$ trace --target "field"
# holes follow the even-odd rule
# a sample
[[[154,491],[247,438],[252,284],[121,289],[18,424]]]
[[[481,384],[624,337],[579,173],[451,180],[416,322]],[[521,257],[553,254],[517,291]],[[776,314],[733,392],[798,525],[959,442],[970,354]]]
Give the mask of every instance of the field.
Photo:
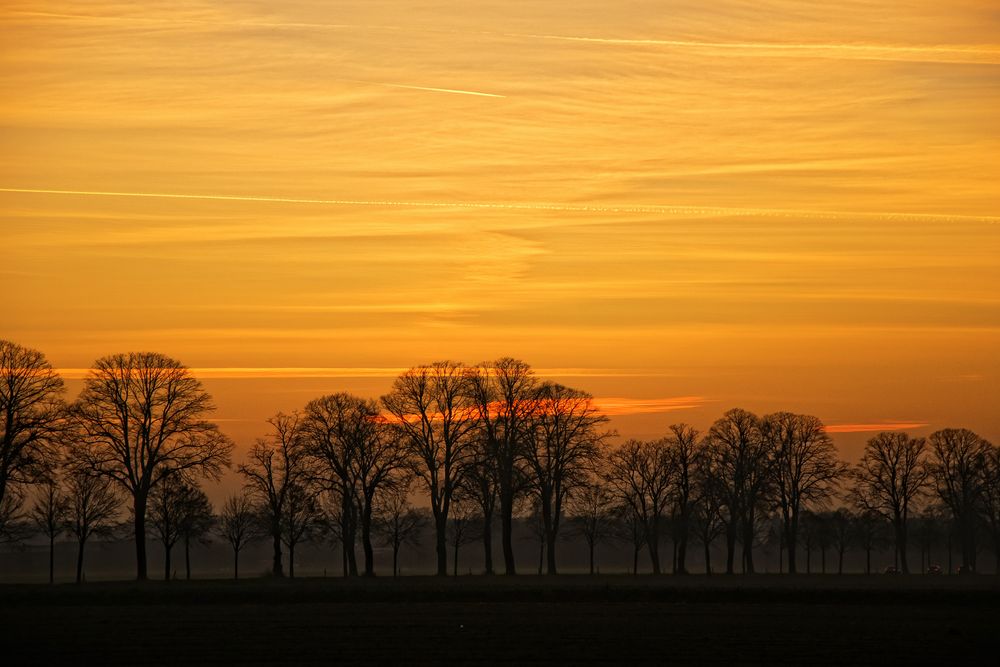
[[[843,576],[761,577],[520,577],[516,579],[473,577],[443,580],[427,577],[366,580],[323,579],[122,583],[75,585],[8,585],[0,587],[0,628],[11,664],[234,664],[515,662],[761,664],[942,664],[994,664],[1000,644],[1000,577],[883,577]]]

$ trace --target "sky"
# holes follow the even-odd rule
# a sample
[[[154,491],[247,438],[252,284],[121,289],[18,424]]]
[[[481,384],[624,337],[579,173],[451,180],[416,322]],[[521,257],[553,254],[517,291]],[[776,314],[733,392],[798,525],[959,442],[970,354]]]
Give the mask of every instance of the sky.
[[[335,390],[378,397],[402,368],[445,358],[474,363],[504,355],[525,359],[543,375],[593,393],[622,437],[658,437],[680,420],[704,429],[728,407],[815,413],[828,424],[846,460],[854,460],[871,432],[891,427],[922,435],[946,426],[966,426],[1000,443],[1000,10],[993,0],[861,2],[691,1],[221,2],[4,1],[0,19],[0,336],[40,350],[67,376],[72,397],[86,368],[100,355],[133,350],[161,351],[193,368],[217,401],[217,421],[238,443],[236,458],[266,429],[264,418]]]

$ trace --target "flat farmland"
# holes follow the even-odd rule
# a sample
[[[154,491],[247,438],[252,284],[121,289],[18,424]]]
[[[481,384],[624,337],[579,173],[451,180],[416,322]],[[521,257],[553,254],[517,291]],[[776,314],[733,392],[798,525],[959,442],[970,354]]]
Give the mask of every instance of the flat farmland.
[[[8,585],[0,587],[0,631],[10,664],[200,664],[517,663],[848,664],[995,664],[1000,648],[1000,577],[956,577],[766,576],[746,577],[462,577],[447,580],[419,577],[367,580],[319,579],[126,583],[112,582],[72,586]]]

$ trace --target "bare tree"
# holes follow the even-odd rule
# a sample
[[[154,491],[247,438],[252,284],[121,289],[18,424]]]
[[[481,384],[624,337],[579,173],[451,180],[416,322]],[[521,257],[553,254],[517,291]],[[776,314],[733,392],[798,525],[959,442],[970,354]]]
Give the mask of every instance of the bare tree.
[[[476,514],[478,504],[469,497],[460,492],[455,497],[447,532],[448,543],[451,547],[453,552],[453,576],[458,576],[459,551],[461,547],[480,538],[479,531],[483,526],[482,517]]]
[[[581,486],[568,500],[570,534],[583,538],[587,545],[589,557],[589,572],[592,576],[595,572],[597,546],[608,540],[613,534],[614,519],[613,514],[613,498],[606,484],[597,477]]]
[[[854,525],[854,533],[856,544],[865,551],[866,559],[865,573],[871,575],[871,557],[873,550],[880,548],[886,541],[886,523],[884,517],[877,513],[864,509],[855,514]]]
[[[828,514],[828,523],[830,540],[837,553],[838,561],[837,574],[843,575],[844,559],[846,553],[854,543],[854,515],[847,509],[842,507]]]
[[[719,492],[726,528],[727,560],[726,574],[733,574],[736,541],[740,536],[743,548],[743,572],[754,573],[753,550],[758,522],[758,514],[769,499],[774,458],[769,443],[762,437],[759,418],[747,411],[737,408],[728,411],[712,425],[707,435],[707,446]]]
[[[925,490],[928,482],[928,470],[924,463],[926,443],[923,438],[911,438],[905,433],[882,432],[868,441],[861,460],[855,471],[855,494],[860,505],[866,509],[881,514],[893,524],[896,555],[903,573],[909,573],[907,557],[907,530],[910,511]]]
[[[516,575],[516,569],[512,538],[515,505],[526,486],[525,457],[531,442],[534,416],[537,408],[537,382],[529,365],[521,361],[509,358],[503,358],[493,362],[480,363],[470,375],[469,388],[470,396],[477,408],[481,429],[481,439],[495,475],[500,512],[502,545],[506,575]]]
[[[390,491],[383,493],[377,503],[375,511],[375,530],[382,538],[383,544],[392,549],[393,559],[393,578],[399,577],[399,554],[402,546],[419,546],[421,535],[428,523],[426,512],[412,506],[409,501],[410,481],[403,481]]]
[[[985,491],[982,474],[992,447],[989,442],[968,429],[943,429],[933,433],[928,437],[929,453],[927,461],[930,480],[936,494],[941,501],[951,512],[960,541],[963,571],[976,571],[976,537],[979,515]]]
[[[760,431],[776,459],[773,468],[774,490],[783,523],[785,543],[788,554],[788,571],[792,574],[796,573],[797,567],[796,559],[800,513],[805,508],[817,510],[824,508],[829,498],[849,472],[849,466],[838,460],[836,449],[820,420],[814,416],[780,412],[763,417]]]
[[[687,574],[686,558],[688,541],[691,531],[692,514],[698,499],[699,488],[696,482],[698,468],[706,454],[704,445],[699,439],[699,431],[686,424],[674,424],[669,427],[670,432],[665,441],[670,466],[672,509],[673,513],[674,573]]]
[[[646,543],[648,530],[646,521],[636,512],[631,504],[622,503],[616,506],[613,511],[615,518],[614,529],[614,537],[618,540],[631,546],[632,560],[631,574],[638,575],[638,567],[639,555]]]
[[[54,583],[54,556],[56,539],[64,532],[69,505],[56,471],[52,470],[42,480],[36,493],[35,503],[30,512],[31,521],[48,540],[49,550],[49,584]]]
[[[185,576],[186,580],[191,580],[191,565],[190,548],[192,542],[208,543],[208,536],[214,525],[215,519],[210,501],[205,493],[196,486],[190,484],[186,486],[180,508],[178,531],[184,544],[185,566]]]
[[[150,494],[147,509],[149,515],[148,519],[154,535],[162,544],[164,548],[164,578],[167,582],[172,578],[171,569],[172,565],[171,556],[173,547],[180,538],[180,524],[184,510],[182,505],[185,498],[187,484],[179,472],[164,478],[155,486]]]
[[[245,489],[256,505],[259,514],[267,525],[273,548],[272,576],[283,577],[282,545],[286,530],[284,524],[289,511],[286,506],[296,489],[308,483],[310,473],[307,450],[303,441],[299,415],[279,413],[268,420],[272,431],[266,438],[258,439],[248,455],[245,463],[239,466],[239,471],[246,481]]]
[[[113,534],[121,508],[120,501],[114,482],[107,477],[97,476],[85,469],[70,469],[67,480],[69,507],[67,521],[67,531],[75,537],[77,542],[76,584],[83,583],[85,545],[92,536],[105,537]]]
[[[537,498],[544,532],[548,574],[557,574],[556,549],[564,502],[582,485],[586,483],[600,453],[600,446],[608,435],[599,430],[608,420],[596,410],[590,395],[555,383],[544,383],[539,387],[534,427],[533,445],[526,450],[531,489]]]
[[[447,575],[447,525],[453,498],[462,481],[462,476],[473,453],[479,414],[467,391],[469,371],[463,364],[444,361],[410,369],[396,379],[389,394],[382,397],[382,403],[403,435],[403,440],[414,460],[414,468],[429,495],[434,522],[437,563],[437,575]]]
[[[282,514],[280,522],[280,533],[282,542],[288,550],[288,573],[290,578],[295,578],[295,550],[299,544],[313,541],[320,535],[323,519],[319,501],[320,489],[310,478],[306,477],[289,485],[282,508]]]
[[[234,560],[234,579],[239,579],[239,560],[240,552],[251,542],[259,536],[260,518],[255,508],[251,495],[245,492],[231,495],[225,501],[219,514],[217,526],[218,533],[225,539],[233,550]]]
[[[488,575],[494,574],[493,557],[493,518],[497,502],[497,484],[495,471],[490,463],[491,459],[485,447],[476,447],[474,457],[466,467],[461,494],[469,503],[477,506],[481,521],[480,530],[478,536],[482,542],[484,553],[484,573]]]
[[[662,524],[671,500],[671,463],[666,442],[629,440],[611,452],[607,459],[605,471],[605,479],[618,504],[629,507],[632,515],[641,521],[645,531],[644,542],[649,552],[653,574],[661,574],[659,547]]]
[[[995,566],[995,574],[1000,575],[1000,446],[993,446],[987,454],[981,471],[983,488],[982,501],[982,512],[985,523],[989,531],[996,561]]]
[[[62,401],[63,382],[41,352],[21,346],[6,340],[0,340],[0,540],[6,536],[17,521],[22,494],[17,487],[35,481],[57,462],[59,444],[65,407]]]
[[[74,407],[74,419],[82,435],[80,442],[73,449],[73,457],[96,473],[114,479],[132,499],[138,580],[147,579],[146,532],[147,501],[152,490],[173,472],[218,479],[222,469],[229,465],[232,442],[204,417],[214,409],[210,397],[188,370],[177,361],[157,353],[130,353],[110,356],[97,360]]]

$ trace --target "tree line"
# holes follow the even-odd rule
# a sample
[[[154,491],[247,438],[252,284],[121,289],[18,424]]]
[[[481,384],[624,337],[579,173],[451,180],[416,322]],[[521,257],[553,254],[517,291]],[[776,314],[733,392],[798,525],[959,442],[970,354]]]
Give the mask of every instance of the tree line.
[[[235,466],[245,484],[215,512],[200,485],[233,467],[233,444],[210,419],[214,405],[199,381],[178,361],[157,353],[116,354],[96,360],[74,402],[65,402],[63,382],[41,352],[0,340],[0,538],[13,542],[32,532],[48,537],[51,569],[55,538],[66,532],[78,541],[77,580],[82,578],[86,541],[123,529],[135,542],[136,578],[147,579],[147,537],[152,536],[164,546],[165,577],[170,578],[172,548],[181,545],[189,578],[191,546],[214,534],[231,545],[237,578],[241,550],[256,539],[271,542],[273,576],[294,576],[296,547],[306,542],[329,541],[339,546],[345,576],[375,576],[375,545],[391,548],[395,576],[401,547],[416,544],[426,526],[433,535],[437,575],[447,575],[450,551],[456,575],[459,547],[480,541],[485,574],[495,572],[493,539],[499,526],[504,574],[517,574],[513,536],[517,520],[527,525],[539,541],[539,573],[557,574],[559,541],[574,535],[587,543],[592,573],[598,544],[614,539],[631,545],[635,572],[644,551],[654,574],[664,572],[662,545],[670,541],[670,571],[687,574],[690,548],[700,543],[709,574],[713,544],[725,546],[725,573],[755,573],[754,553],[765,544],[779,545],[782,571],[797,573],[804,548],[809,572],[813,550],[837,550],[840,570],[848,547],[870,551],[888,540],[900,572],[911,572],[907,554],[912,530],[916,529],[922,557],[933,526],[945,527],[959,545],[960,571],[975,572],[981,547],[991,544],[1000,573],[1000,449],[968,429],[942,429],[923,439],[888,431],[872,436],[856,466],[842,462],[822,422],[814,416],[781,412],[760,416],[739,408],[727,411],[703,433],[686,424],[670,425],[663,439],[619,441],[588,393],[537,378],[528,364],[508,357],[471,366],[445,360],[404,371],[378,401],[341,392],[316,398],[295,411],[268,418],[268,431]],[[413,507],[413,498],[427,499],[429,509]]]

